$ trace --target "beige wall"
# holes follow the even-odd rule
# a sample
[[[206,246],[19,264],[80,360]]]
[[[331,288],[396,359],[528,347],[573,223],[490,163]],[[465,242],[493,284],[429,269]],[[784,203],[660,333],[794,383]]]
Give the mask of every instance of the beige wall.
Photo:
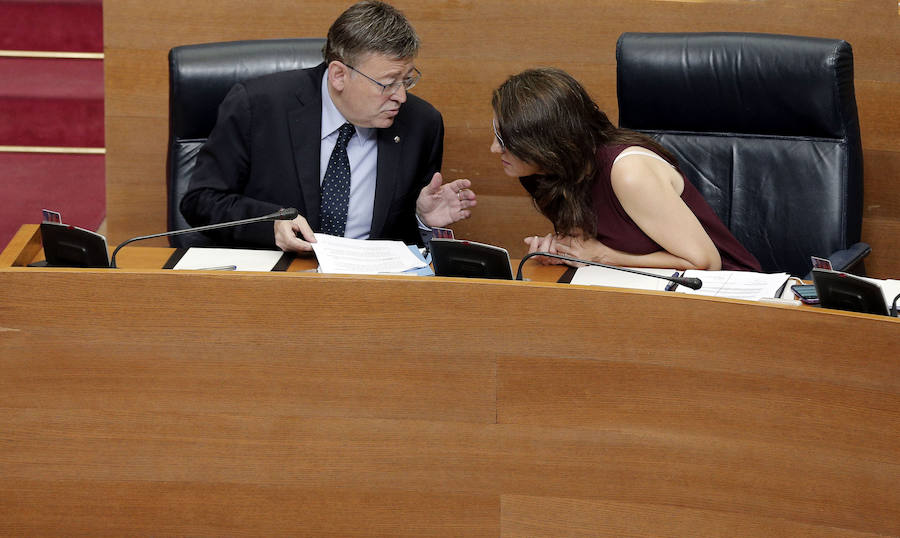
[[[615,88],[615,41],[624,31],[752,31],[842,38],[852,43],[855,52],[856,88],[865,154],[866,187],[863,238],[874,247],[867,266],[874,276],[900,276],[900,71],[900,14],[894,0],[754,0],[667,1],[663,0],[564,0],[550,1],[395,0],[413,22],[425,43],[418,64],[425,76],[415,92],[442,110],[446,126],[444,173],[447,178],[467,177],[473,180],[481,204],[472,219],[456,226],[457,236],[504,246],[515,256],[522,254],[521,237],[550,230],[549,224],[533,210],[519,183],[504,176],[496,158],[490,154],[490,91],[511,74],[536,64],[563,67],[582,81],[613,120],[617,115]],[[195,0],[191,2],[130,0],[104,1],[108,233],[113,244],[135,235],[165,231],[165,165],[167,130],[167,50],[181,44],[243,39],[323,36],[331,22],[349,3],[326,0]]]

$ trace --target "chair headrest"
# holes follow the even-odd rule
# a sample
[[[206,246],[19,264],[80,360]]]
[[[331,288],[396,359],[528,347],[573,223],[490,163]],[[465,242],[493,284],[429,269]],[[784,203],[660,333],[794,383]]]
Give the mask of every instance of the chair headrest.
[[[170,115],[172,134],[179,139],[206,138],[215,124],[219,104],[231,88],[238,82],[277,72],[312,67],[322,62],[322,50],[325,40],[321,38],[281,39],[223,42],[181,46],[171,49],[169,53],[170,97]]]
[[[769,135],[845,138],[848,124],[858,122],[854,93],[852,48],[847,42],[839,40],[768,34],[730,33],[624,33],[617,42],[617,88],[621,126],[641,130],[683,130],[699,132],[743,133]]]

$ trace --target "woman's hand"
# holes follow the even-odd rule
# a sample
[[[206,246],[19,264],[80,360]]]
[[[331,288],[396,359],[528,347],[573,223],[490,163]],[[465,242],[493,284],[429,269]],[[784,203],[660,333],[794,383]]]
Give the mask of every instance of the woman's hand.
[[[620,252],[608,247],[598,240],[579,236],[548,234],[544,236],[533,236],[525,238],[524,242],[529,245],[528,253],[537,252],[544,252],[608,264],[615,264],[616,255]],[[551,265],[565,264],[575,267],[580,267],[585,264],[543,256],[534,257],[542,264]]]
[[[528,245],[528,254],[535,252],[545,252],[553,254],[558,254],[556,243],[556,234],[548,234],[544,236],[532,236],[524,238],[524,242]],[[536,256],[533,258],[545,265],[556,265],[565,263],[564,261],[556,258],[552,258],[544,256]]]
[[[568,236],[556,236],[555,247],[558,253],[570,257],[611,265],[618,265],[623,263],[621,252],[611,248],[595,238],[580,236]],[[574,267],[580,267],[584,265],[576,262],[564,262]]]
[[[604,259],[607,258],[606,252],[611,250],[596,239],[568,235],[570,236],[557,236],[556,241],[556,248],[559,253],[566,256],[602,263],[612,263]],[[565,262],[576,267],[584,266],[575,262]]]

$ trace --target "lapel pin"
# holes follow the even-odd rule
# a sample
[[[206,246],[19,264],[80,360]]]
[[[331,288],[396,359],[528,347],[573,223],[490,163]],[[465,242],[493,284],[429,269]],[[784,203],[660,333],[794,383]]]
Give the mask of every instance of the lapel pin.
[[[395,136],[393,139],[394,143],[399,143],[400,139],[400,137],[399,136]]]

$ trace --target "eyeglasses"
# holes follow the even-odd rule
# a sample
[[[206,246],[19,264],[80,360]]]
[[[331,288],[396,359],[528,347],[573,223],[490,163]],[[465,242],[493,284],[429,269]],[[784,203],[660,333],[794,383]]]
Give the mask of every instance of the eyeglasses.
[[[492,118],[492,125],[493,131],[498,143],[499,143],[501,150],[505,150],[506,148],[505,144],[502,138],[499,133],[499,131],[496,124],[494,120]]]
[[[381,88],[381,93],[392,95],[398,91],[402,87],[406,90],[412,89],[420,79],[422,75],[418,69],[414,67],[412,75],[399,81],[387,84],[382,83],[369,76],[352,66],[345,64],[350,69],[360,74]]]

